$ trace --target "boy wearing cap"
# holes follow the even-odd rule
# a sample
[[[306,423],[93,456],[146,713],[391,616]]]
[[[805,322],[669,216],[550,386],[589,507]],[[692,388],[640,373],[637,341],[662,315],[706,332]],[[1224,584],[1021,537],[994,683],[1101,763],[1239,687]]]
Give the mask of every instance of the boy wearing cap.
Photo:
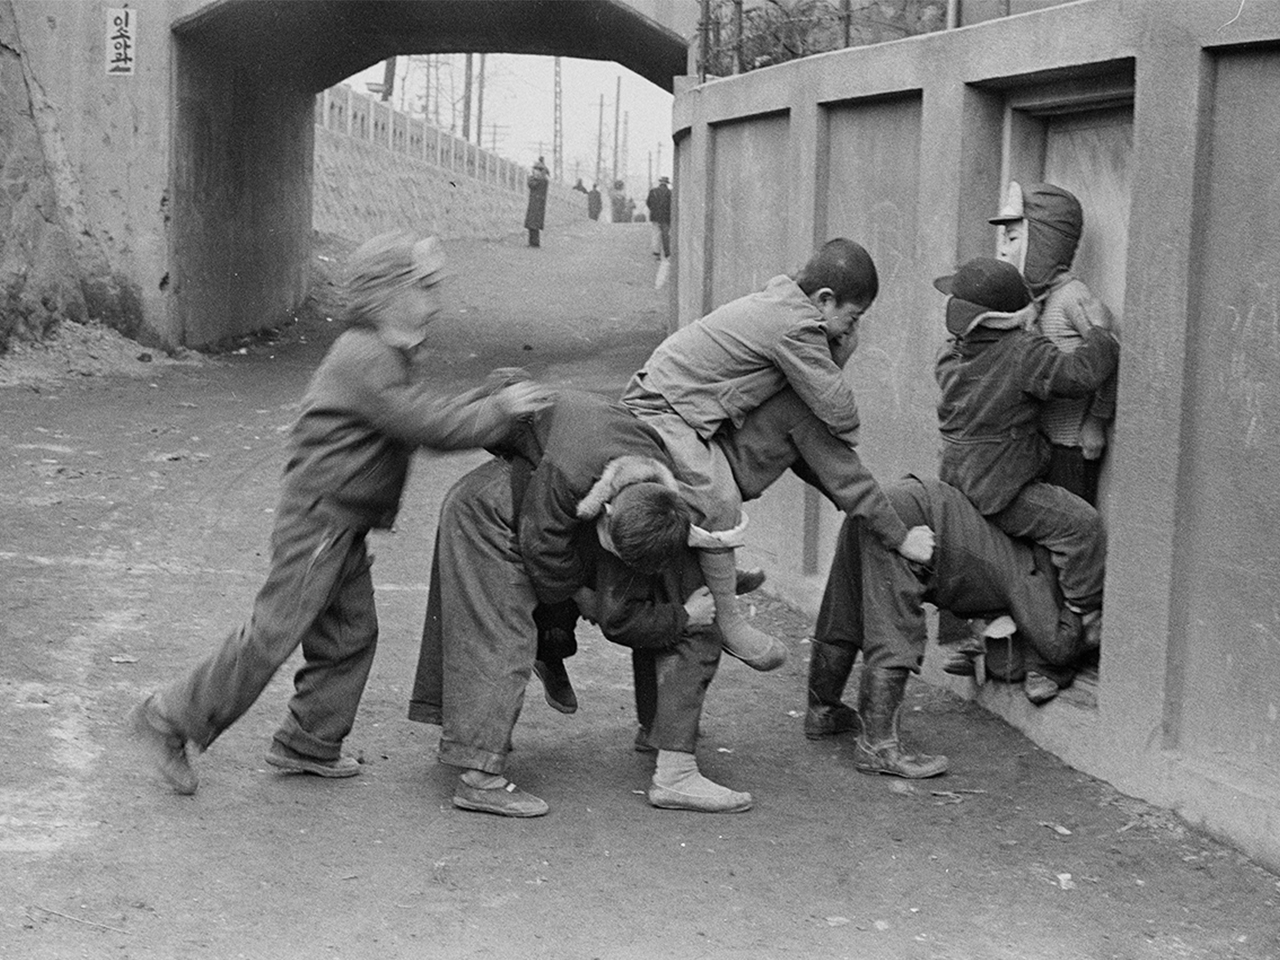
[[[351,729],[375,651],[378,628],[366,538],[371,529],[390,529],[396,516],[412,456],[418,447],[449,450],[484,446],[506,434],[513,419],[545,406],[540,387],[498,375],[482,386],[456,395],[444,394],[413,376],[412,358],[425,339],[427,326],[443,308],[444,252],[439,240],[392,232],[368,241],[353,254],[347,286],[349,326],[335,341],[312,378],[290,438],[281,499],[275,512],[270,569],[247,621],[229,634],[222,646],[186,675],[147,697],[131,714],[132,732],[143,742],[165,780],[179,793],[194,794],[199,782],[186,754],[188,742],[202,752],[253,704],[277,670],[300,644],[304,655],[287,714],[267,753],[266,762],[280,770],[349,778],[361,772],[356,760],[341,755],[342,743]]]
[[[1025,329],[1036,307],[1018,269],[1008,262],[981,257],[965,263],[955,274],[934,280],[935,288],[948,295],[945,325],[952,336],[940,352],[935,373],[942,393],[937,406],[942,440],[938,478],[962,490],[982,514],[1011,536],[1028,538],[1050,550],[1067,605],[1090,627],[1100,618],[1104,578],[1105,534],[1098,512],[1080,497],[1044,480],[1051,456],[1049,442],[1039,427],[1043,404],[1054,397],[1087,397],[1115,372],[1119,343],[1110,330],[1107,309],[1096,300],[1085,301],[1082,310],[1070,318],[1082,341],[1074,352],[1064,353],[1046,338]]]
[[[743,493],[721,446],[761,405],[788,388],[841,443],[848,458],[842,468],[843,509],[864,516],[885,547],[919,562],[926,562],[933,548],[928,528],[907,530],[872,476],[862,466],[856,452],[860,422],[853,393],[843,378],[842,366],[857,345],[857,323],[878,294],[878,275],[868,251],[850,239],[836,238],[821,246],[796,277],[776,276],[760,292],[736,299],[666,338],[627,386],[621,401],[662,435],[686,498],[694,510],[695,540],[704,576],[716,602],[716,619],[727,652],[758,670],[774,670],[785,661],[786,649],[778,640],[752,627],[740,612],[735,595],[735,549],[743,544]]]

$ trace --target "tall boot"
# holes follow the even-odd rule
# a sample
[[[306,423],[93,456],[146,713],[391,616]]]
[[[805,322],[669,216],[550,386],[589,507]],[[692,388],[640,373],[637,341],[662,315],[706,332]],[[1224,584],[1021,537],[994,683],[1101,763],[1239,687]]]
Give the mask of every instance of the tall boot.
[[[859,771],[916,779],[934,777],[946,772],[949,765],[946,756],[911,753],[905,750],[899,739],[898,722],[909,672],[906,668],[864,668],[860,692],[860,711],[863,727],[855,746],[854,765]]]
[[[857,654],[857,647],[826,643],[814,640],[812,644],[808,678],[808,703],[804,723],[804,734],[810,739],[816,740],[858,730],[860,721],[856,710],[842,702],[842,696]]]
[[[768,671],[780,667],[786,660],[786,648],[779,640],[750,626],[741,611],[735,593],[736,580],[735,551],[731,549],[714,550],[700,549],[698,555],[705,581],[712,594],[715,605],[715,621],[720,630],[725,651],[757,670]]]

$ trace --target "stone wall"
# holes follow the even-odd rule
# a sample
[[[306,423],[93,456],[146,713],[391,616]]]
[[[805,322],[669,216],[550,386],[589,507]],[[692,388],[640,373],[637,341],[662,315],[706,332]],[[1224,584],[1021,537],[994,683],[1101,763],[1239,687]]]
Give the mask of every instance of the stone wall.
[[[9,8],[0,4],[0,353],[4,352],[12,339],[39,339],[63,317],[83,321],[86,312],[85,301],[76,278],[78,272],[70,248],[67,232],[61,223],[54,186],[49,175],[34,118],[31,98]]]

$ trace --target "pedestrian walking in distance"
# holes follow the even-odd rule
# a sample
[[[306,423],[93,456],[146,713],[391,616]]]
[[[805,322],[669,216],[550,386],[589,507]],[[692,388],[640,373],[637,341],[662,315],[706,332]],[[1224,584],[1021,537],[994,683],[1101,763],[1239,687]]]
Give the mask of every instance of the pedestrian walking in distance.
[[[545,225],[545,214],[550,176],[543,157],[540,156],[532,169],[527,181],[529,196],[525,219],[525,227],[528,232],[528,246],[533,247],[540,247],[540,234]]]

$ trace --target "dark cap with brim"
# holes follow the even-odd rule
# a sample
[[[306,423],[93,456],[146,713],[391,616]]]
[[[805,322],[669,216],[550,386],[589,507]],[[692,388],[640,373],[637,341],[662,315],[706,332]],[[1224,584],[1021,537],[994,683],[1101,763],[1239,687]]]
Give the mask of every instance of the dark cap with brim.
[[[932,282],[936,289],[949,296],[946,311],[946,327],[953,335],[960,336],[967,332],[978,317],[985,313],[1012,314],[1026,307],[1031,301],[1030,294],[1020,273],[1012,264],[991,258],[976,258],[963,264],[954,274],[937,278]]]

